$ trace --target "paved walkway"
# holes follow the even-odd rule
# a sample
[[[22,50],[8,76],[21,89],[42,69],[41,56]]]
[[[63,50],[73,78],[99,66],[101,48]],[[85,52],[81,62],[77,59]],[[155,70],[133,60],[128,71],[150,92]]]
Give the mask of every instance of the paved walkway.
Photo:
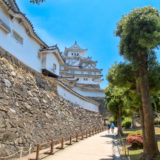
[[[44,160],[112,160],[112,159],[116,160],[120,160],[119,148],[116,146],[118,146],[118,142],[115,136],[110,133],[109,135],[107,131],[105,131],[100,133],[86,139],[80,140],[80,141],[68,146],[66,145],[65,144],[65,149],[61,150],[56,150],[55,148],[55,153],[56,154],[52,155],[41,154],[45,152],[43,151],[48,151],[48,149],[42,150],[40,156],[41,158],[39,159]],[[35,153],[33,153],[29,156],[21,158],[21,160],[27,160],[30,158],[31,158],[35,157]],[[115,134],[117,130],[118,129],[115,129]],[[18,160],[20,159],[15,159]]]
[[[89,138],[83,140],[68,147],[56,153],[52,156],[50,156],[43,159],[45,160],[112,160],[113,158],[113,148],[112,143],[113,139],[113,135],[107,133],[109,132],[105,131],[101,133],[100,133]]]

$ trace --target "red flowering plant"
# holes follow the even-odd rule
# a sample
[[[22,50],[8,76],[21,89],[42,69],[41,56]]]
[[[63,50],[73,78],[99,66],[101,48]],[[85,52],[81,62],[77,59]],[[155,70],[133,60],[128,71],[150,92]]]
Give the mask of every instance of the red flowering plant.
[[[131,148],[137,149],[138,148],[143,148],[143,139],[142,134],[140,134],[134,133],[136,134],[131,134],[126,138],[128,139],[126,139],[128,144],[131,144]]]

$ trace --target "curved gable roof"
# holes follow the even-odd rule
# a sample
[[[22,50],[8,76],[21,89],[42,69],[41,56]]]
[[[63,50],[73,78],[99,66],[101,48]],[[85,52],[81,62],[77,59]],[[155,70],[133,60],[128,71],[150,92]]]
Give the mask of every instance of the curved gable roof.
[[[0,0],[0,1],[4,2],[2,3],[8,11],[9,14],[14,17],[20,20],[23,24],[27,30],[27,33],[30,34],[31,37],[33,38],[40,44],[44,47],[48,47],[48,45],[38,36],[34,30],[34,29],[31,23],[27,17],[21,12],[20,11],[15,1],[16,0]]]
[[[20,10],[15,1],[16,0],[3,0],[8,6],[14,10],[14,11],[19,12]]]

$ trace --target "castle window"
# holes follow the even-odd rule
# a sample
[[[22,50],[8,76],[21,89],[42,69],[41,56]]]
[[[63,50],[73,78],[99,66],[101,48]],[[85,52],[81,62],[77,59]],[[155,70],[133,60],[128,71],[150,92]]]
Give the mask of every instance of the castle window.
[[[23,44],[23,39],[17,32],[13,31],[13,36],[18,43]]]
[[[53,64],[53,71],[56,71],[56,64]]]
[[[10,26],[5,25],[7,24],[5,23],[0,19],[0,27],[5,33],[9,33],[11,31],[9,27]]]

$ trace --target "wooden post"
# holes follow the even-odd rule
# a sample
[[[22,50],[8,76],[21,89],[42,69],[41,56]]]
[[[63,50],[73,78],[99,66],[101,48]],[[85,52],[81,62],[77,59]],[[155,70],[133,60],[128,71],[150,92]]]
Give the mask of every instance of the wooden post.
[[[23,147],[21,147],[20,152],[20,160],[22,159],[23,149]]]
[[[86,139],[88,136],[88,132],[86,130]]]
[[[70,145],[72,145],[72,136],[70,136]]]
[[[55,153],[54,152],[54,140],[52,140],[51,145],[50,155],[51,154]]]
[[[81,135],[82,137],[82,141],[83,139],[83,131]]]
[[[76,133],[76,142],[78,142],[78,133]]]
[[[29,152],[28,159],[30,159],[30,156],[32,148],[32,144],[30,144]]]
[[[64,138],[62,138],[61,141],[61,149],[65,148],[64,147]]]
[[[40,148],[40,144],[37,144],[37,148],[36,155],[36,160],[39,160],[39,156]]]

